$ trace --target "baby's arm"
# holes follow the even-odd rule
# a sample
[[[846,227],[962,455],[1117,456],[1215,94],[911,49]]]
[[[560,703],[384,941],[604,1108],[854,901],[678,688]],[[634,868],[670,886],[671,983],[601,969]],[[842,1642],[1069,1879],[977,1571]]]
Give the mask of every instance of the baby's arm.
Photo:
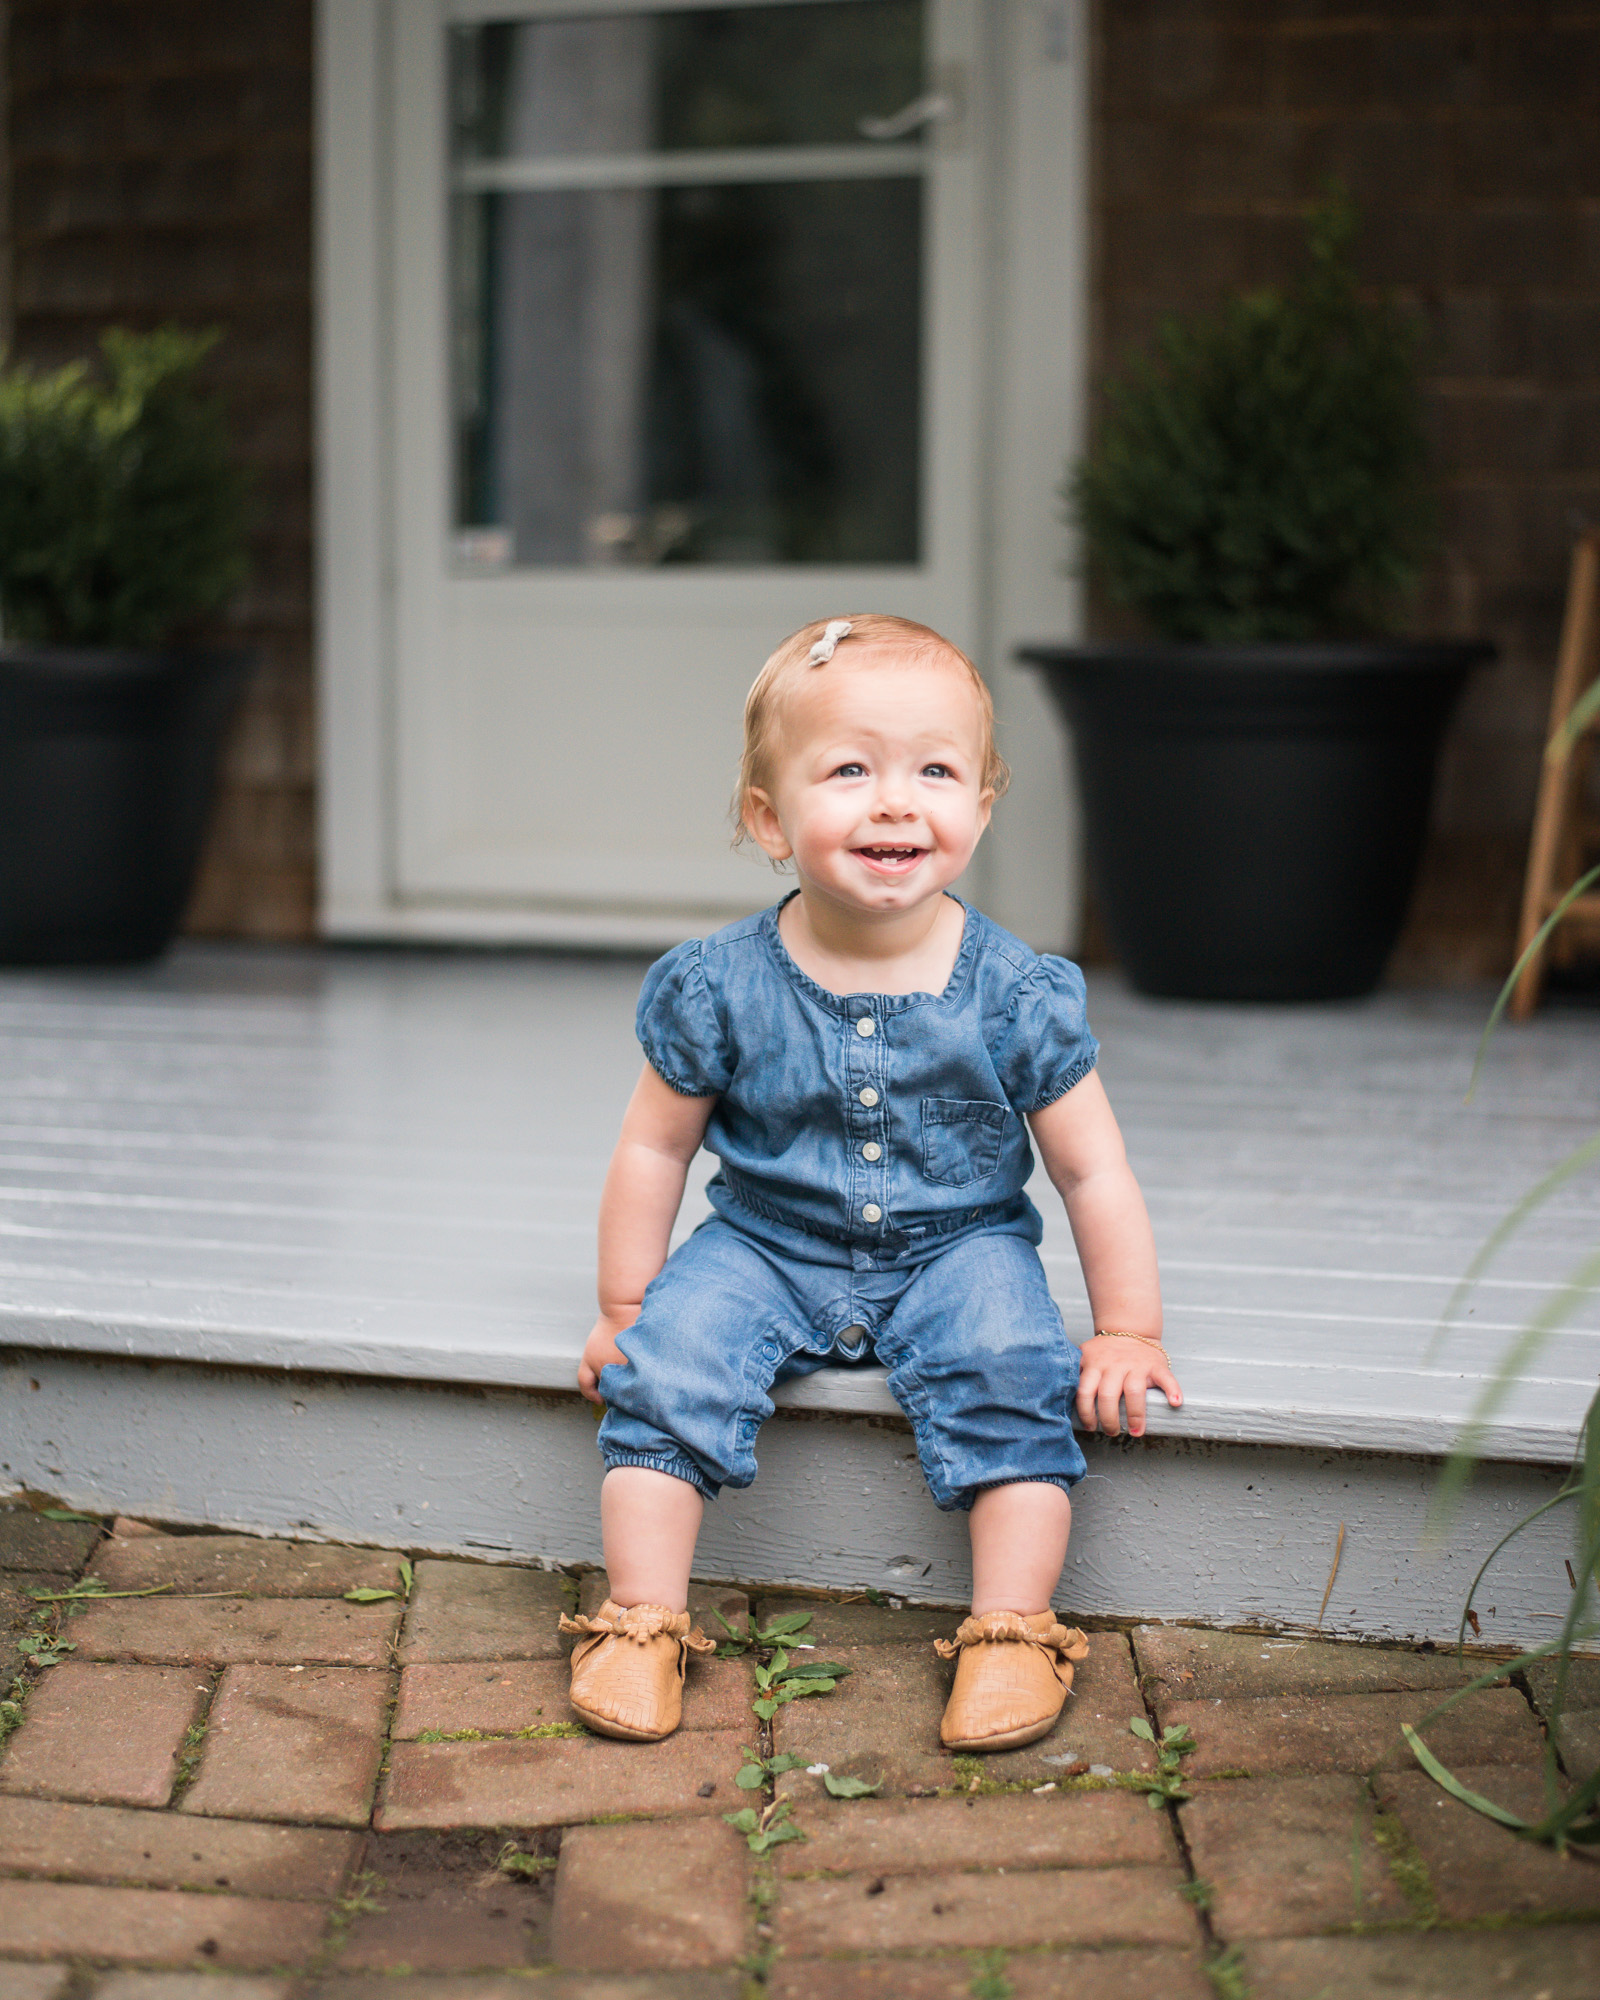
[[[666,1262],[671,1231],[682,1201],[688,1166],[700,1146],[716,1097],[689,1097],[674,1091],[647,1063],[625,1113],[622,1129],[607,1175],[600,1209],[598,1277],[599,1317],[585,1345],[578,1373],[579,1390],[591,1401],[599,1402],[598,1376],[605,1364],[624,1360],[615,1338],[637,1318],[645,1289]]]
[[[1088,1290],[1094,1327],[1159,1338],[1162,1328],[1162,1311],[1154,1241],[1142,1195],[1127,1161],[1121,1134],[1098,1075],[1092,1072],[1066,1094],[1028,1119],[1048,1176],[1063,1198]],[[1119,1404],[1126,1402],[1128,1430],[1134,1437],[1144,1433],[1147,1388],[1157,1385],[1175,1408],[1183,1395],[1159,1347],[1144,1341],[1097,1335],[1085,1343],[1077,1406],[1081,1425],[1114,1434],[1120,1429]]]

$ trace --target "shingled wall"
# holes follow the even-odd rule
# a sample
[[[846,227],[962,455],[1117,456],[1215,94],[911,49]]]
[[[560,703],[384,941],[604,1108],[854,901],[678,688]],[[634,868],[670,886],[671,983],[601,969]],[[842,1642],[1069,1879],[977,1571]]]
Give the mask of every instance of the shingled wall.
[[[1365,215],[1359,256],[1365,277],[1415,305],[1428,325],[1427,393],[1440,495],[1441,548],[1411,621],[1421,631],[1492,636],[1503,657],[1472,686],[1446,750],[1424,878],[1396,971],[1402,976],[1448,979],[1500,971],[1508,961],[1573,526],[1600,523],[1600,8],[1449,0],[1104,0],[1097,10],[1095,54],[1095,364],[1099,376],[1148,337],[1161,318],[1288,274],[1301,252],[1303,208],[1333,174],[1345,181]]]
[[[259,508],[252,580],[229,621],[228,634],[260,649],[262,660],[229,752],[189,928],[205,933],[288,938],[311,935],[314,917],[313,732],[311,677],[311,170],[312,8],[305,0],[9,0],[9,54],[12,295],[15,352],[44,365],[90,352],[105,324],[148,326],[168,320],[225,330],[208,376],[229,403],[241,454],[255,470]]]

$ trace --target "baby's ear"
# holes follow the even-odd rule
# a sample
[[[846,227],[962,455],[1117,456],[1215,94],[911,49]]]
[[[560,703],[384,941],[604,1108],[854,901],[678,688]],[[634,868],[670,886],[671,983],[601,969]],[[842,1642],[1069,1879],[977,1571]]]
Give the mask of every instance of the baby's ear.
[[[745,795],[741,813],[742,822],[749,835],[775,863],[788,860],[793,852],[769,795],[761,788],[751,787]]]

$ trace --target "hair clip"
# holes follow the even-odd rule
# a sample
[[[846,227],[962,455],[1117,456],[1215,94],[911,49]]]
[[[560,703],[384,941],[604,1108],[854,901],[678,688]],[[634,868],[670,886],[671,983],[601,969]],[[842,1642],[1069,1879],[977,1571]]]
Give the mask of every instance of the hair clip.
[[[834,620],[827,623],[823,636],[811,648],[808,655],[808,664],[819,665],[830,660],[834,655],[838,642],[849,634],[852,629],[851,620]]]

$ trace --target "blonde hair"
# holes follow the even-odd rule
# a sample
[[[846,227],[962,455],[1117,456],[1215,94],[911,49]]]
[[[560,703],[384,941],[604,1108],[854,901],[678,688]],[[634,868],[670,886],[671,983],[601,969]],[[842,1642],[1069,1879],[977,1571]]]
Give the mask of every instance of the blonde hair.
[[[979,701],[983,791],[995,799],[1004,794],[1011,773],[995,747],[993,700],[986,683],[972,661],[951,642],[926,625],[886,613],[851,614],[847,620],[815,620],[786,637],[766,661],[747,695],[744,711],[744,740],[738,784],[731,806],[736,846],[750,837],[744,816],[753,790],[770,790],[772,760],[786,696],[810,673],[825,670],[837,647],[879,644],[893,645],[902,659],[924,659],[946,663],[967,673]],[[830,628],[843,623],[849,628],[818,658]]]

